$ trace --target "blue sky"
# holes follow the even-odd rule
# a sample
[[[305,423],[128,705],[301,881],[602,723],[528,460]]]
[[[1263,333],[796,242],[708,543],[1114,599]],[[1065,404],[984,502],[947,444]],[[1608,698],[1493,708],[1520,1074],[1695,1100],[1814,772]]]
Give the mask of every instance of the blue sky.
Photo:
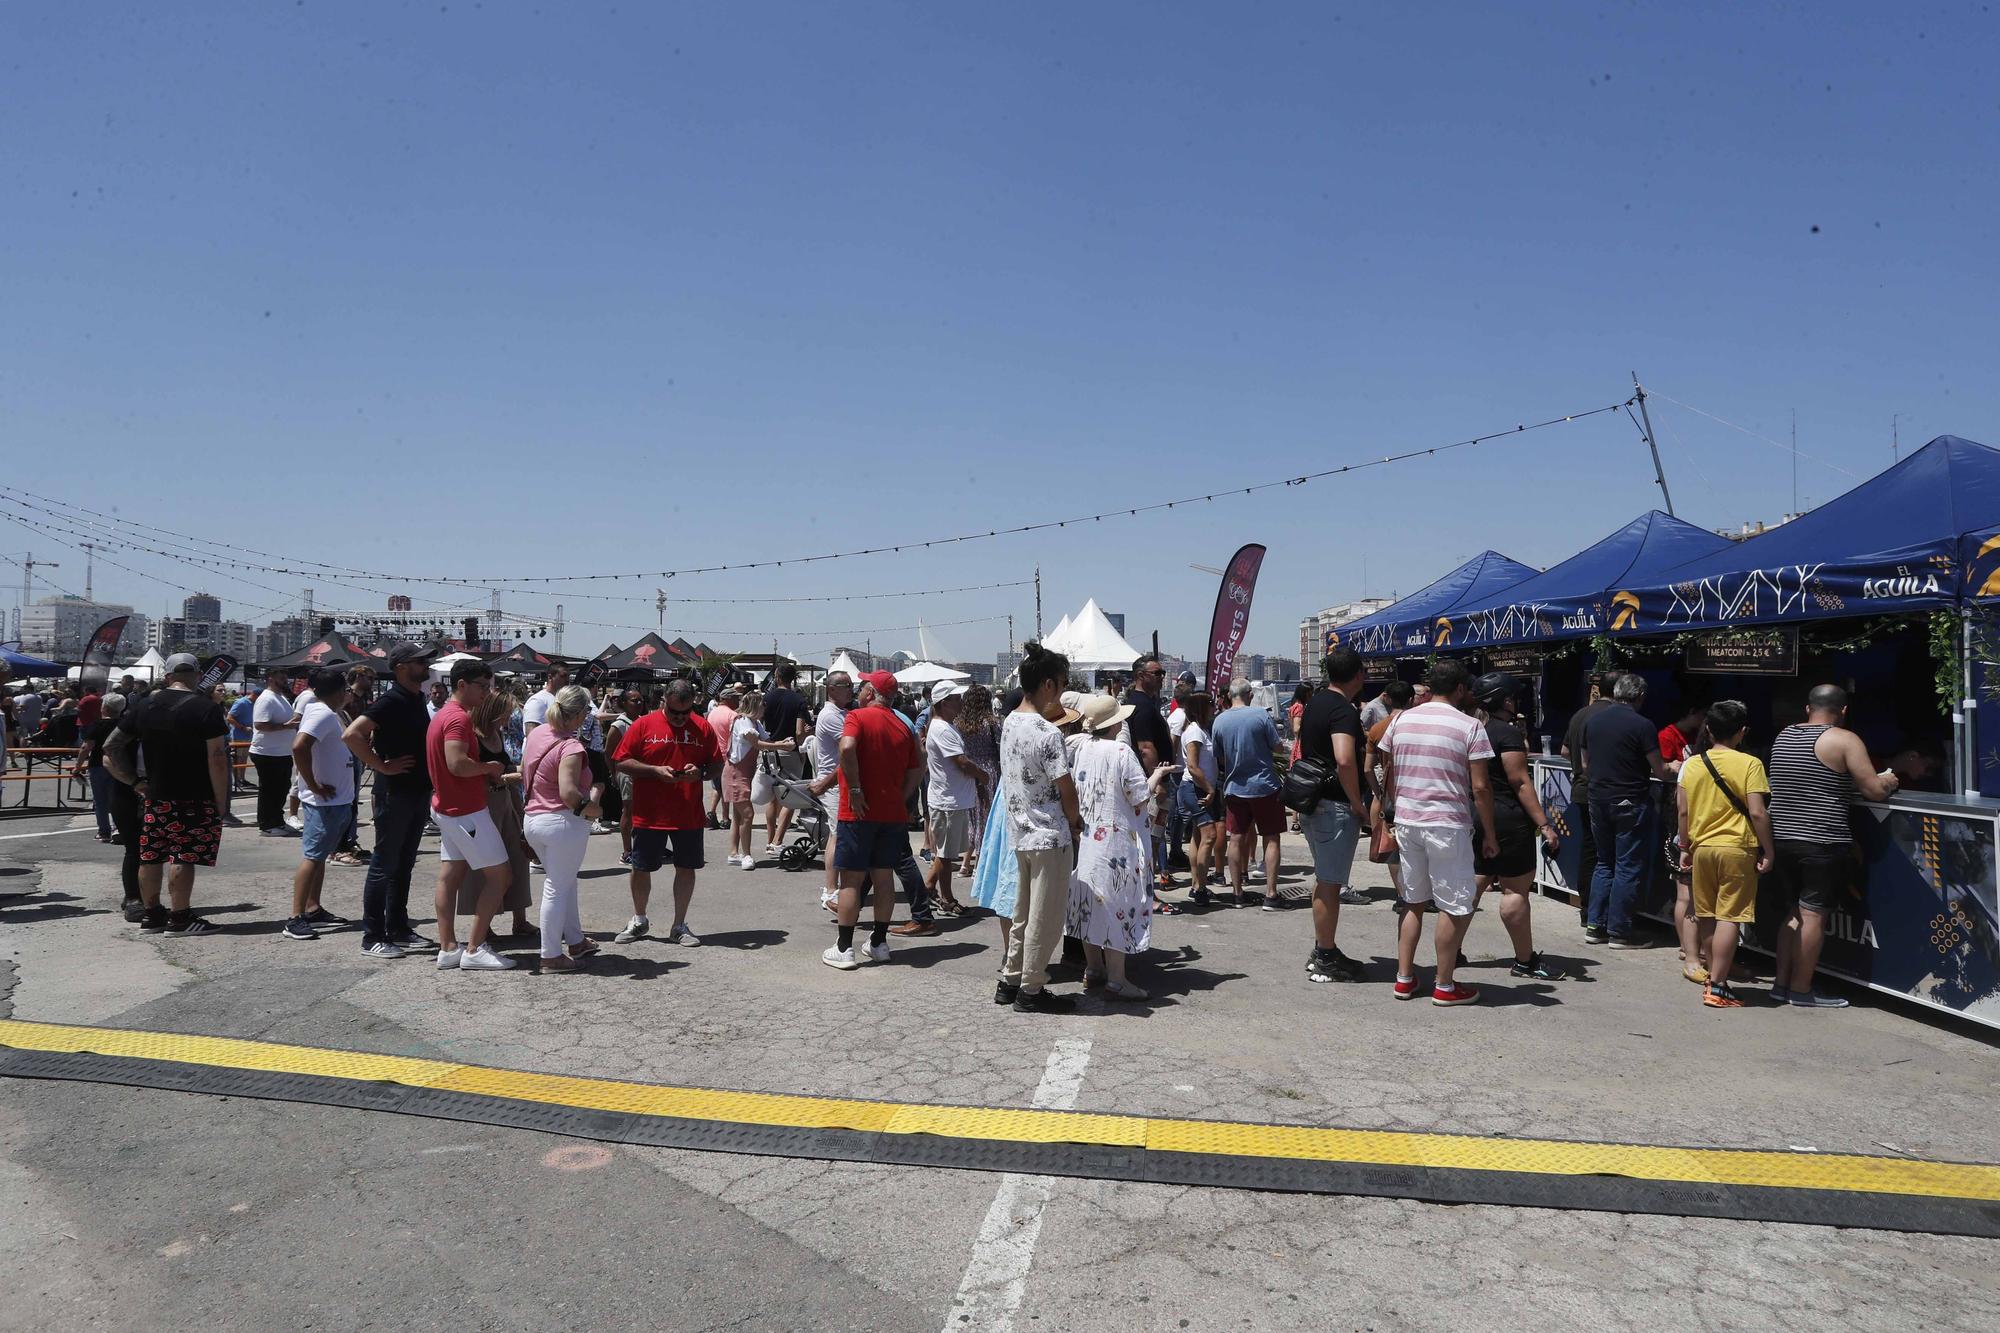
[[[1619,401],[1635,368],[1650,388],[1781,441],[1799,429],[1798,492],[1821,502],[1889,462],[1892,415],[1906,449],[1944,432],[2000,444],[1993,220],[2000,211],[2000,19],[1991,5],[1497,6],[889,5],[13,4],[0,11],[0,413],[9,483],[218,540],[371,569],[507,576],[686,566],[940,536],[1266,480]],[[672,595],[726,599],[908,590],[1043,576],[1046,621],[1092,597],[1183,652],[1202,642],[1218,566],[1245,540],[1270,546],[1247,647],[1292,652],[1302,613],[1365,593],[1409,592],[1481,548],[1548,565],[1659,502],[1642,442],[1620,414],[1421,462],[1151,517],[894,556],[673,580]],[[1713,527],[1775,517],[1792,506],[1790,454],[1656,398],[1663,455],[1680,514]],[[670,610],[669,630],[822,656],[842,631],[1013,613],[1025,636],[1033,597],[1016,591],[829,605],[691,605]],[[245,572],[277,593],[130,552],[111,553],[159,582],[99,565],[95,590],[155,614],[200,584],[238,612],[294,599],[306,579]],[[566,598],[572,652],[652,626],[652,607]],[[80,588],[80,555],[4,523],[0,553],[54,555],[60,584]],[[938,631],[963,658],[1003,647],[1004,619]],[[394,588],[321,586],[319,603],[373,608]],[[546,614],[559,599],[507,596],[510,607]]]

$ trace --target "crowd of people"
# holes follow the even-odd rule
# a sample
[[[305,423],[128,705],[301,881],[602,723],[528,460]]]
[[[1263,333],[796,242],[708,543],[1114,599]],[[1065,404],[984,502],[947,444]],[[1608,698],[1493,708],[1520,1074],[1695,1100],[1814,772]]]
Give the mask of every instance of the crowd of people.
[[[1534,945],[1537,842],[1553,855],[1563,839],[1529,769],[1523,680],[1440,662],[1420,685],[1393,680],[1364,704],[1363,660],[1338,648],[1287,709],[1289,740],[1242,680],[1218,700],[1184,674],[1171,690],[1155,656],[1100,691],[1075,688],[1064,656],[1029,643],[1014,687],[1001,696],[956,679],[909,692],[888,672],[828,675],[817,709],[782,663],[763,688],[724,682],[709,701],[693,680],[587,691],[559,664],[534,691],[466,658],[436,681],[426,649],[400,643],[375,667],[270,672],[262,689],[235,699],[200,689],[193,655],[169,657],[158,688],[135,681],[9,705],[15,743],[67,715],[104,840],[123,844],[124,913],[144,930],[191,936],[212,929],[191,903],[196,868],[213,865],[232,799],[232,741],[247,747],[260,836],[300,839],[284,938],[309,941],[349,923],[323,904],[328,864],[362,867],[360,949],[372,960],[433,952],[438,969],[499,972],[516,963],[493,945],[502,913],[510,941],[538,941],[543,972],[574,972],[601,948],[581,927],[577,880],[593,833],[618,833],[633,910],[616,943],[652,936],[652,875],[672,868],[668,944],[699,946],[689,918],[709,831],[726,830],[729,866],[752,870],[797,838],[826,864],[820,903],[834,924],[823,962],[845,972],[892,958],[888,937],[938,934],[938,918],[984,908],[1002,923],[997,1001],[1025,1012],[1062,1012],[1075,998],[1049,989],[1050,967],[1067,939],[1082,956],[1084,989],[1121,1002],[1148,999],[1130,964],[1150,948],[1153,919],[1204,905],[1282,908],[1280,845],[1289,821],[1312,855],[1310,982],[1360,983],[1365,969],[1338,947],[1341,907],[1369,901],[1351,873],[1362,848],[1388,871],[1399,921],[1393,996],[1458,1007],[1480,998],[1456,973],[1473,914],[1490,894],[1512,950],[1512,977],[1553,982],[1565,974]],[[1587,878],[1579,909],[1585,940],[1615,949],[1645,947],[1636,918],[1666,820],[1681,970],[1711,1008],[1739,1008],[1739,934],[1755,916],[1760,875],[1771,874],[1785,900],[1772,996],[1797,1007],[1840,1007],[1813,984],[1827,921],[1855,872],[1848,806],[1897,790],[1843,723],[1847,697],[1833,684],[1811,690],[1807,718],[1772,739],[1769,768],[1745,748],[1749,710],[1735,700],[1689,708],[1663,729],[1643,717],[1643,677],[1600,673],[1563,739],[1573,769],[1572,820]],[[425,835],[438,838],[434,941],[414,930],[408,899]],[[1425,919],[1434,919],[1431,981],[1418,981]],[[360,845],[362,787],[372,789],[372,848]]]

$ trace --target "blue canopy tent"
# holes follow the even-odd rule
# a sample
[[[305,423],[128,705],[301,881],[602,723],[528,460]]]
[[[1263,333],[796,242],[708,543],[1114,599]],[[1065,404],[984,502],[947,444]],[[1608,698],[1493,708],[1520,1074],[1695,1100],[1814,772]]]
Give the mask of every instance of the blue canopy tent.
[[[1612,633],[1639,635],[1721,627],[1914,612],[1956,607],[1968,590],[1963,576],[1966,536],[2000,526],[2000,451],[1954,436],[1941,436],[1890,468],[1788,524],[1626,585],[1616,596],[1633,611],[1612,628]]]
[[[1461,604],[1477,604],[1538,573],[1535,569],[1489,549],[1425,587],[1382,610],[1327,632],[1325,648],[1348,647],[1369,658],[1428,652],[1433,646],[1454,646],[1448,643],[1433,645],[1435,622]]]
[[[0,656],[16,677],[62,677],[66,671],[66,666],[9,649],[0,648]]]
[[[1611,603],[1615,593],[1632,583],[1649,580],[1667,569],[1736,545],[1725,537],[1654,509],[1544,572],[1509,586],[1481,602],[1462,601],[1449,615],[1452,647],[1463,648],[1569,639],[1603,633],[1628,611]]]

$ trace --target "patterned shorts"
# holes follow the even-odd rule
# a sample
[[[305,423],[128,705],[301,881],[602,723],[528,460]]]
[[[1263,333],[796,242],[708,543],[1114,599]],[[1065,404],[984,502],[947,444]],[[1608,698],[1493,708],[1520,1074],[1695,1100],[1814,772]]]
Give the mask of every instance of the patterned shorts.
[[[139,859],[141,863],[170,863],[210,867],[215,866],[221,828],[220,814],[213,800],[158,801],[149,799],[144,802],[139,841]]]

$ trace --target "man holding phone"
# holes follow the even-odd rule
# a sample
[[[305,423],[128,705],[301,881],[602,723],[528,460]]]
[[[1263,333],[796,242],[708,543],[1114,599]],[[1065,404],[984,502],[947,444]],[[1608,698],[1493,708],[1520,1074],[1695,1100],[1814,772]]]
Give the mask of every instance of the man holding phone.
[[[638,719],[625,730],[614,757],[616,771],[632,778],[631,812],[632,838],[630,884],[635,915],[616,939],[628,944],[649,934],[648,908],[652,873],[672,858],[674,915],[669,942],[695,946],[700,940],[687,928],[686,917],[695,884],[695,873],[705,864],[703,842],[706,820],[702,797],[704,776],[721,762],[722,753],[709,722],[695,713],[696,691],[688,681],[675,681],[666,687],[661,710]]]

